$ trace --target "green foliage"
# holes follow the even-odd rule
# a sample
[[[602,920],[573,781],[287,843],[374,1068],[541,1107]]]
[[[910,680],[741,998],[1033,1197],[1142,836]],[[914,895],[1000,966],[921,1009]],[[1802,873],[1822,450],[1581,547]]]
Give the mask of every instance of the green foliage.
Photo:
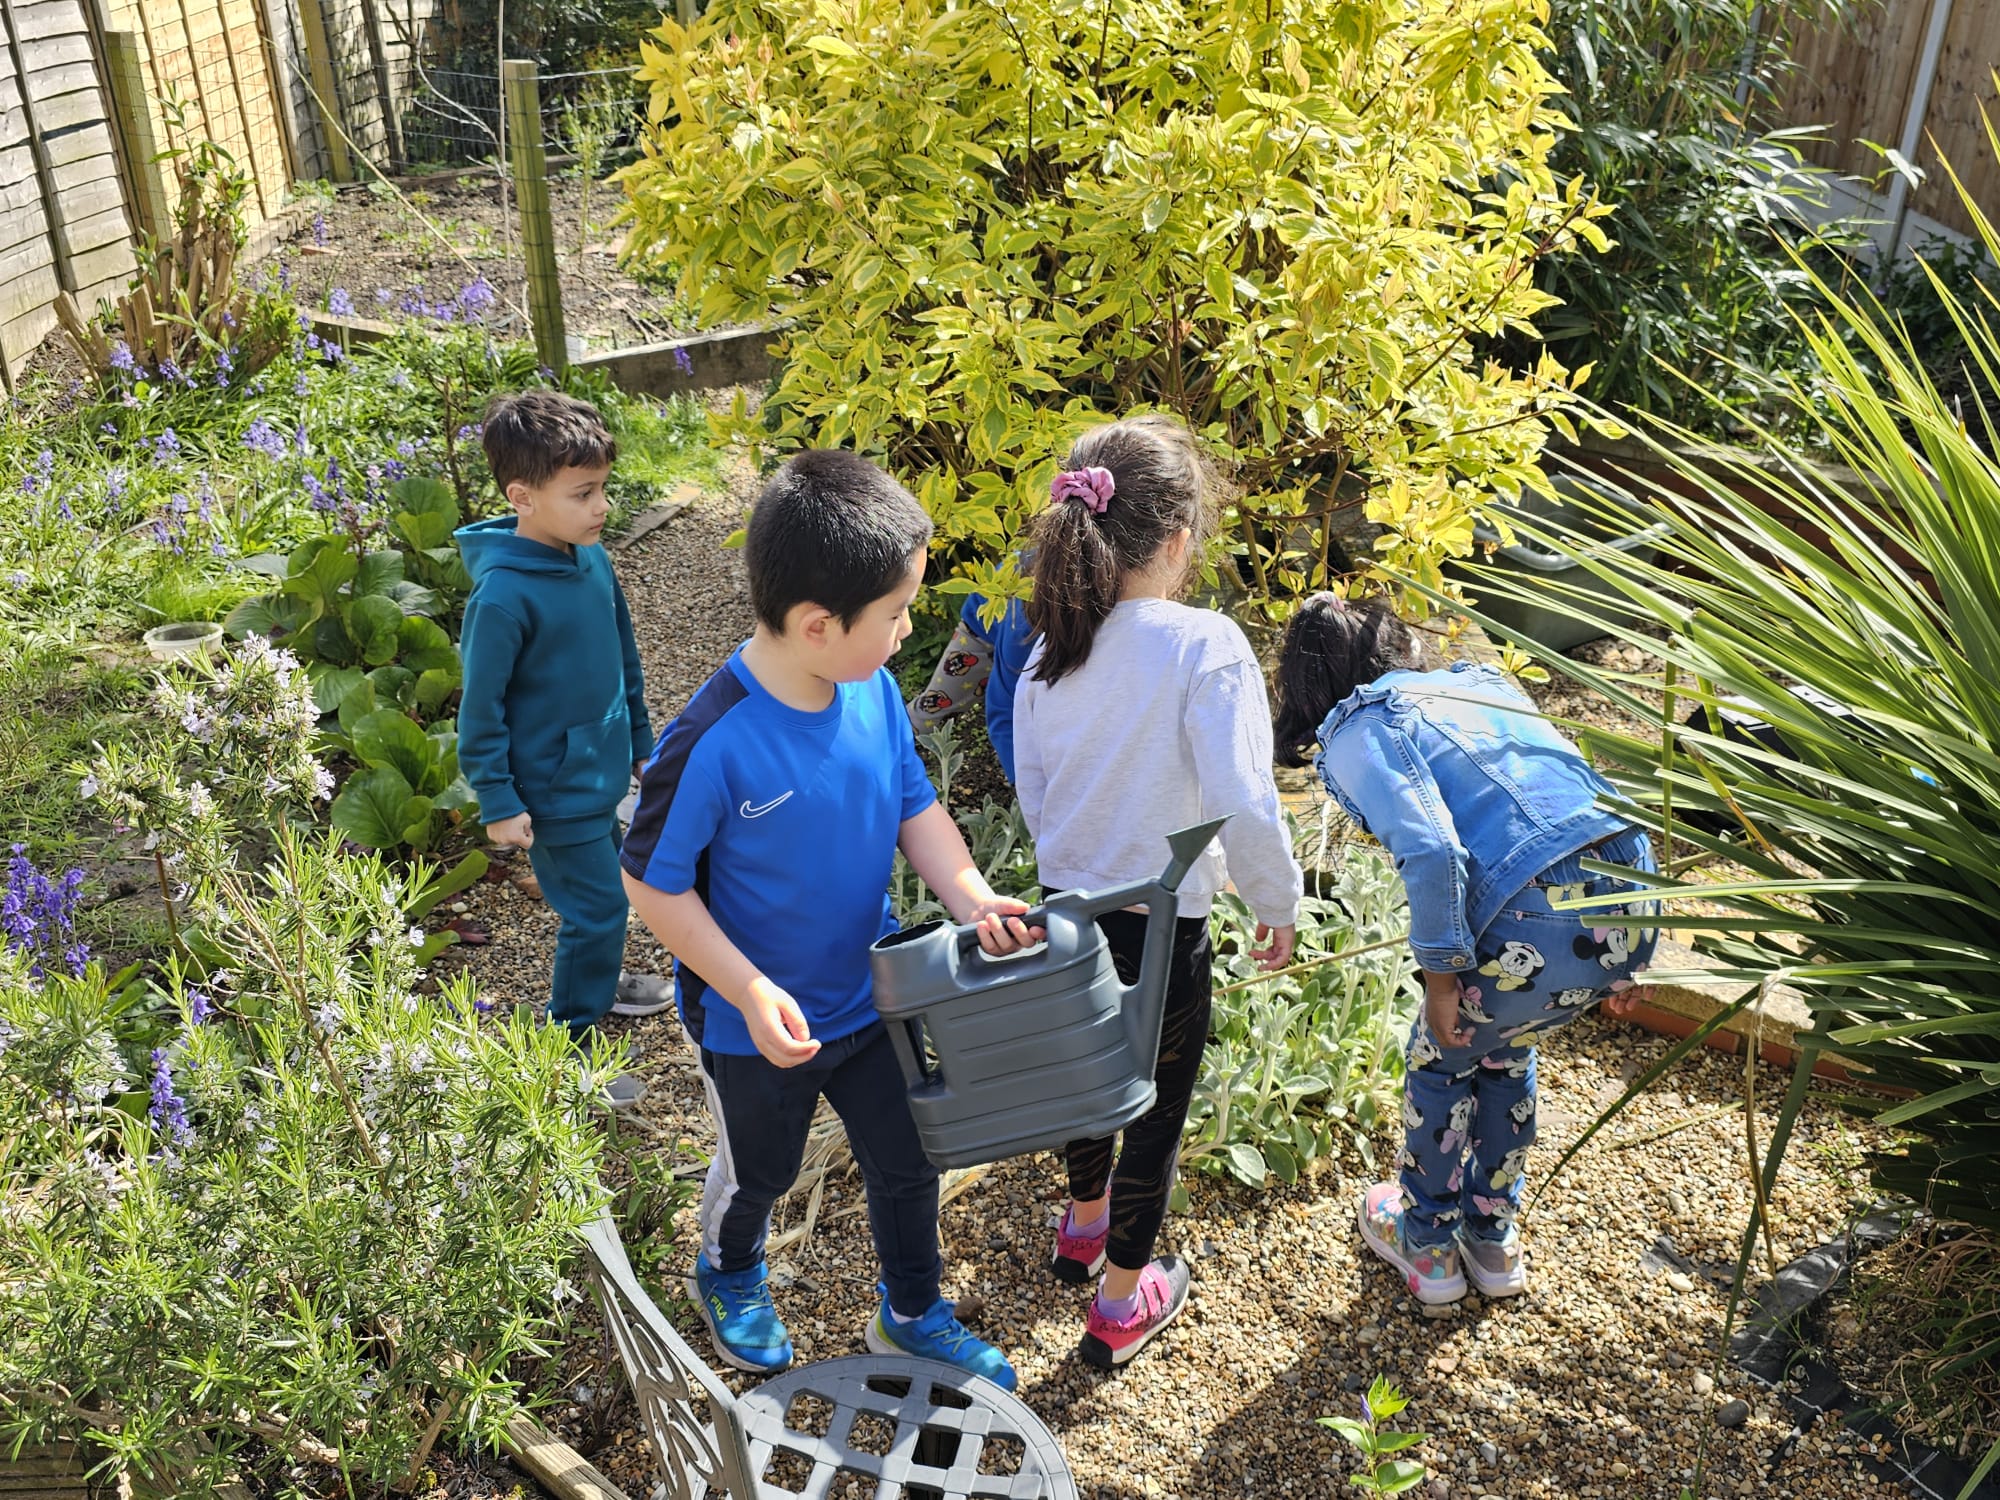
[[[569,1299],[578,1228],[596,1210],[599,1137],[588,1116],[601,1058],[579,1069],[566,1037],[521,1011],[495,1022],[467,983],[438,990],[421,982],[426,948],[406,916],[453,883],[342,852],[339,840],[294,823],[330,784],[311,754],[317,716],[306,677],[286,654],[253,640],[211,671],[160,683],[147,716],[91,766],[82,790],[148,841],[172,876],[179,923],[173,956],[151,971],[31,973],[29,952],[0,954],[0,1217],[0,1390],[0,1449],[49,1440],[91,1441],[139,1496],[211,1493],[224,1478],[275,1478],[300,1459],[336,1464],[350,1484],[375,1490],[404,1479],[440,1430],[472,1443],[492,1442],[518,1406],[513,1363],[543,1352]]]
[[[758,417],[740,407],[720,431],[779,446],[858,444],[905,478],[936,519],[953,590],[1022,595],[1010,550],[1078,428],[1109,415],[1166,408],[1229,456],[1244,494],[1233,523],[1261,591],[1277,594],[1324,578],[1332,509],[1360,503],[1384,526],[1383,559],[1428,580],[1444,556],[1470,551],[1472,514],[1486,495],[1536,481],[1546,421],[1567,427],[1570,378],[1552,359],[1519,376],[1480,362],[1472,342],[1522,330],[1551,303],[1528,274],[1537,261],[1603,239],[1582,181],[1560,182],[1547,164],[1559,121],[1541,63],[1540,0],[1364,0],[1360,3],[1010,0],[968,7],[872,0],[839,9],[795,0],[717,0],[690,33],[667,20],[643,53],[653,121],[645,157],[621,173],[631,196],[633,261],[678,270],[683,295],[707,323],[789,317],[783,374]]]
[[[1365,1468],[1348,1479],[1350,1484],[1371,1494],[1386,1495],[1407,1492],[1423,1481],[1428,1470],[1420,1462],[1392,1457],[1423,1442],[1426,1435],[1400,1432],[1383,1425],[1409,1406],[1401,1391],[1379,1374],[1362,1399],[1363,1420],[1334,1416],[1317,1418],[1319,1424],[1336,1432],[1361,1454]]]
[[[1735,426],[1727,412],[1769,411],[1768,376],[1805,370],[1791,312],[1815,303],[1814,286],[1787,248],[1815,238],[1805,211],[1825,203],[1824,173],[1804,162],[1800,147],[1817,129],[1767,128],[1760,120],[1789,77],[1792,39],[1809,23],[1836,24],[1850,0],[1550,0],[1551,69],[1568,91],[1562,106],[1576,126],[1562,135],[1553,159],[1557,173],[1583,173],[1613,212],[1606,226],[1616,242],[1604,256],[1544,258],[1535,267],[1536,286],[1563,304],[1538,320],[1544,341],[1510,339],[1517,363],[1547,348],[1566,364],[1595,366],[1587,391],[1600,403],[1699,425]],[[1714,406],[1682,377],[1721,401]]]
[[[1320,893],[1301,902],[1295,963],[1275,977],[1263,978],[1250,958],[1256,917],[1233,892],[1218,896],[1211,920],[1216,989],[1211,1030],[1180,1159],[1183,1166],[1260,1188],[1271,1178],[1293,1182],[1309,1164],[1350,1139],[1370,1160],[1380,1101],[1401,1078],[1402,1040],[1420,997],[1407,960],[1407,917],[1399,877],[1376,852],[1344,846],[1337,870],[1313,874]],[[1300,861],[1312,870],[1313,839],[1298,838]]]
[[[371,848],[433,850],[446,832],[476,811],[476,799],[458,769],[455,728],[443,711],[462,685],[458,647],[431,615],[455,610],[470,586],[452,537],[462,514],[449,486],[436,480],[407,478],[389,489],[390,518],[380,525],[391,547],[366,551],[366,531],[316,536],[293,550],[279,591],[246,599],[229,615],[225,630],[234,638],[258,635],[284,644],[306,665],[318,709],[331,718],[328,741],[352,756],[360,768],[344,785],[331,810],[332,825],[355,842]]]

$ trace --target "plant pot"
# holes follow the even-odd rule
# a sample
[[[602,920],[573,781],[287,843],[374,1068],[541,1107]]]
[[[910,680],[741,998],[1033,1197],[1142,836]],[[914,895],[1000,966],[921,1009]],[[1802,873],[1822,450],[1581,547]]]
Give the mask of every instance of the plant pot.
[[[1469,567],[1453,564],[1451,569],[1474,588],[1476,606],[1493,624],[1492,633],[1506,640],[1533,640],[1555,651],[1567,651],[1603,633],[1570,615],[1563,607],[1565,603],[1617,610],[1621,597],[1610,585],[1571,558],[1524,537],[1507,546],[1496,529],[1482,522],[1474,528],[1477,542],[1493,551],[1489,561]],[[1564,475],[1552,479],[1555,496],[1524,494],[1520,502],[1492,508],[1500,515],[1528,522],[1572,540],[1611,548],[1650,561],[1669,526],[1663,522],[1647,522],[1645,507],[1627,492],[1602,480]],[[1503,575],[1531,589],[1538,583],[1550,584],[1548,606],[1498,594],[1477,597],[1481,571]],[[1606,506],[1631,515],[1630,524],[1614,523],[1604,514]]]
[[[213,658],[222,640],[222,625],[212,622],[174,622],[155,627],[144,633],[143,640],[152,657],[157,661],[168,662],[187,657]]]

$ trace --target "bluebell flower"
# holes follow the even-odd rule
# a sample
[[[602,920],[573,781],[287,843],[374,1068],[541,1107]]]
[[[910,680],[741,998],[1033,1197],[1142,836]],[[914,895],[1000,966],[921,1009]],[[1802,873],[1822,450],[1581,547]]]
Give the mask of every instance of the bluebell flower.
[[[160,360],[157,367],[160,378],[168,382],[178,382],[181,378],[181,370],[175,361],[170,357],[165,357]]]
[[[302,484],[309,496],[311,509],[318,512],[327,512],[334,509],[336,502],[320,478],[307,469],[302,475]]]
[[[309,393],[309,384],[306,374],[302,371],[296,375],[293,388],[293,394],[299,398],[305,398]]]
[[[25,571],[17,569],[6,574],[6,581],[11,588],[18,590],[27,587],[31,581],[30,575]]]
[[[156,460],[163,463],[178,455],[180,448],[179,440],[174,429],[169,427],[159,434],[152,443]]]
[[[137,370],[136,361],[128,345],[120,339],[112,345],[109,357],[111,368],[125,375],[134,375]]]
[[[478,274],[459,292],[456,301],[468,320],[489,310],[497,303],[497,295],[491,285],[482,274]]]
[[[309,453],[311,446],[306,426],[301,421],[294,430],[293,441],[298,452],[302,455]]]
[[[323,214],[315,214],[312,224],[312,241],[315,247],[324,248],[329,244],[329,233],[327,224]]]
[[[244,434],[243,445],[247,448],[274,460],[283,459],[288,451],[287,439],[266,420],[260,417],[254,420]]]
[[[685,376],[692,376],[694,368],[691,357],[685,348],[676,348],[673,352],[673,360],[678,371]]]
[[[157,1130],[172,1144],[182,1144],[192,1139],[193,1132],[186,1115],[185,1100],[175,1093],[170,1063],[164,1049],[155,1047],[150,1054],[154,1069],[151,1084],[149,1114]]]
[[[0,932],[8,949],[29,955],[31,976],[43,978],[47,959],[60,957],[72,974],[81,974],[88,961],[88,949],[75,937],[74,920],[84,878],[83,870],[73,868],[57,881],[51,881],[27,858],[24,844],[12,844],[4,891],[0,893]]]
[[[329,294],[327,307],[329,313],[336,316],[349,317],[355,316],[356,310],[350,294],[343,288],[335,288]]]

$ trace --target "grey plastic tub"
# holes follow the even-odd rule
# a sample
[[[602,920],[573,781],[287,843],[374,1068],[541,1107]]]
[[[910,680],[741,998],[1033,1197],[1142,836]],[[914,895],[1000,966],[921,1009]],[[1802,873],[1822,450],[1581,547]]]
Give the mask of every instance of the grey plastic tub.
[[[1471,567],[1456,564],[1450,569],[1465,582],[1479,612],[1494,623],[1494,633],[1506,640],[1531,639],[1553,650],[1565,651],[1600,636],[1603,632],[1564,613],[1563,605],[1588,603],[1570,589],[1615,606],[1622,598],[1610,585],[1571,558],[1523,536],[1503,547],[1497,530],[1483,522],[1474,529],[1480,548],[1495,548],[1490,557],[1476,555],[1472,561],[1489,572],[1483,577]],[[1657,544],[1670,528],[1666,522],[1647,522],[1648,510],[1626,492],[1603,480],[1565,475],[1551,481],[1558,497],[1531,495],[1495,509],[1577,541],[1594,543],[1650,562],[1657,554]],[[1552,584],[1547,606],[1504,595],[1492,586],[1494,571],[1532,590],[1538,581]],[[1631,515],[1630,525],[1612,525],[1595,508],[1607,502]]]

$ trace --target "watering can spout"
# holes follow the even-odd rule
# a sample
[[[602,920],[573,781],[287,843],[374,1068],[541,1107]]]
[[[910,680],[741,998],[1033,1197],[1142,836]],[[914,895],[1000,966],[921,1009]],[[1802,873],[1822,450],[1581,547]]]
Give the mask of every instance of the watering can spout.
[[[1175,891],[1196,860],[1228,819],[1226,816],[1174,832],[1168,836],[1171,859],[1161,877],[1161,884],[1169,891]]]

